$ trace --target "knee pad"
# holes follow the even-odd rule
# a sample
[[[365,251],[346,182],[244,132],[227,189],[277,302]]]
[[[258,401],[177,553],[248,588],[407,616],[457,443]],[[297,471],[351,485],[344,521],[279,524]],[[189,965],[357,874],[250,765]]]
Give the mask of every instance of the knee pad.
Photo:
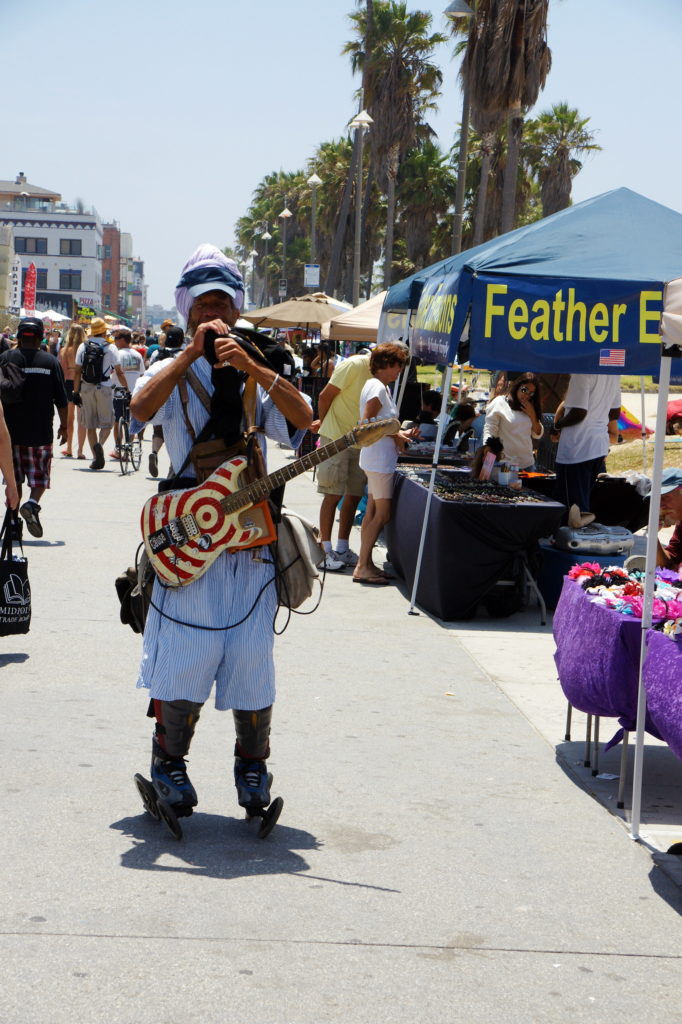
[[[256,711],[233,710],[236,735],[235,756],[253,760],[264,760],[270,755],[269,739],[272,710],[272,706]]]
[[[183,757],[187,754],[203,704],[183,700],[179,700],[171,702],[151,699],[149,708],[148,717],[156,718],[155,737],[156,743],[168,756],[174,758]]]

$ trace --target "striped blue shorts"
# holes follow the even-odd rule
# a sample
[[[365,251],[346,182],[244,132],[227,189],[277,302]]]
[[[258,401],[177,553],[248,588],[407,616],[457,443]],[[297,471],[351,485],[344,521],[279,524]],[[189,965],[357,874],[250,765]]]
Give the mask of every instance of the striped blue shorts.
[[[253,559],[253,551],[269,558],[267,547],[222,554],[203,576],[182,588],[164,588],[155,580],[152,601],[161,612],[150,606],[144,634],[144,646],[137,686],[150,689],[152,699],[170,701],[183,699],[199,703],[207,702],[215,681],[215,708],[220,709],[258,710],[275,702],[275,688],[273,619],[277,604],[273,565]],[[196,628],[191,625],[222,627],[239,623],[232,628],[213,631]]]

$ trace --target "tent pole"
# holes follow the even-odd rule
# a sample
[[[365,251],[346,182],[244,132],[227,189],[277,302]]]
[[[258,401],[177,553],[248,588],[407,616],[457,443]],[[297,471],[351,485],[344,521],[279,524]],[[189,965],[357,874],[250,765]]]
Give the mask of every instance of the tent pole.
[[[397,394],[396,404],[400,415],[402,408],[402,404],[408,380],[410,364],[413,357],[411,339],[411,330],[408,322],[407,340],[403,342],[401,338],[400,341],[407,347],[409,354],[408,362],[401,372],[401,374],[394,388],[394,396]],[[408,313],[408,321],[411,319]]]
[[[448,364],[444,376],[444,383],[437,435],[434,449],[429,486],[425,507],[412,591],[408,613],[410,615],[419,614],[414,611],[424,549],[431,502],[435,483],[435,478],[446,420],[448,398],[450,391],[453,368],[452,364]]]
[[[661,356],[653,467],[652,471],[646,557],[646,573],[642,613],[639,677],[638,682],[637,714],[630,837],[634,840],[640,840],[641,805],[646,707],[646,697],[643,681],[643,667],[646,654],[646,634],[652,623],[655,575],[659,521],[661,478],[663,466],[666,414],[671,368],[671,357]]]
[[[641,398],[641,432],[643,448],[643,471],[644,475],[647,475],[647,443],[646,420],[645,395],[645,378],[640,376]]]

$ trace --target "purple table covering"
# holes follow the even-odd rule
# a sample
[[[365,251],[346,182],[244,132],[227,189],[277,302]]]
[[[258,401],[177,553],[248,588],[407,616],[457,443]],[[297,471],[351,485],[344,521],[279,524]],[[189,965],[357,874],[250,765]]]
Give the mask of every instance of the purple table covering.
[[[649,630],[647,634],[647,654],[644,666],[643,676],[647,697],[648,715],[662,738],[678,758],[682,760],[682,643],[679,638],[672,639],[657,630]]]
[[[626,616],[593,602],[577,583],[566,578],[554,616],[553,631],[557,646],[555,660],[563,692],[572,705],[583,712],[603,717],[616,717],[624,730],[633,731],[636,725],[637,698],[641,636],[641,621],[637,618]],[[660,739],[660,733],[647,713],[646,730]],[[608,745],[621,739],[619,733]]]

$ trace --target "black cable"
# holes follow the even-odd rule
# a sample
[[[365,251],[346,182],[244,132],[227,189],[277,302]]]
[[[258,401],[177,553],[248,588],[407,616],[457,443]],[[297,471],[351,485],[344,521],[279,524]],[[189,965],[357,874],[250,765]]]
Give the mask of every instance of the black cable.
[[[281,569],[277,566],[276,553],[272,563],[275,573],[260,589],[252,605],[243,618],[234,623],[215,627],[186,622],[170,615],[157,606],[151,596],[149,600],[150,606],[154,608],[161,617],[185,627],[208,631],[226,631],[242,625],[253,613],[260,598],[269,585],[280,580],[286,598],[287,592],[285,573],[302,557],[299,553],[288,565]],[[301,612],[288,606],[286,600],[281,599],[279,587],[277,605],[273,619],[273,633],[278,636],[282,635],[288,627],[292,614],[309,615],[316,611],[320,604],[327,570],[323,569],[320,592],[316,605],[310,610]],[[275,628],[276,619],[282,606],[288,609],[285,624],[280,631]],[[141,543],[136,551],[135,567],[138,573],[140,550],[144,548]],[[165,589],[174,589],[163,583],[159,579],[159,585]]]

